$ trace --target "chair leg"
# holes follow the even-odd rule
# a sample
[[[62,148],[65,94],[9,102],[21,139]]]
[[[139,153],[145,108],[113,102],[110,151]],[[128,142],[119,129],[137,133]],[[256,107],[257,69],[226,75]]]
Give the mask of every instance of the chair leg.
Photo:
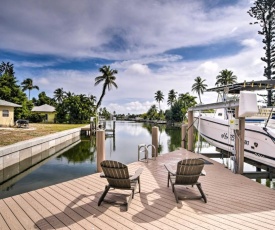
[[[98,202],[98,206],[100,206],[105,197],[108,192],[110,188],[110,187],[108,184],[105,188],[105,189]]]
[[[126,204],[126,211],[128,211],[128,209],[131,203],[132,199],[134,196],[134,190],[132,190],[132,193],[129,197],[129,199],[127,203]]]
[[[179,203],[178,196],[178,195],[175,188],[173,184],[172,183],[172,188],[174,189],[172,189],[175,196],[176,202]]]
[[[168,171],[168,182],[167,187],[169,187],[170,174]]]
[[[132,191],[132,198],[134,198],[135,190],[134,188]]]
[[[175,187],[173,183],[171,182],[173,181],[170,181],[172,186],[172,190],[173,194],[175,190]]]
[[[202,196],[202,198],[203,198],[205,203],[207,203],[207,199],[202,189],[201,184],[202,183],[197,183],[197,185],[196,183],[197,187],[199,190]]]
[[[138,177],[139,190],[139,194],[141,190],[140,180],[140,177]]]

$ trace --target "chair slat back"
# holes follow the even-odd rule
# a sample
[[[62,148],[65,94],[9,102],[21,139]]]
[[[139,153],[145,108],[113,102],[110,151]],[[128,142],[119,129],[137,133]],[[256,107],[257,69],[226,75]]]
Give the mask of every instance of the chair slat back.
[[[128,167],[125,165],[119,162],[110,160],[106,160],[101,162],[101,166],[104,173],[110,185],[111,186],[117,188],[130,188],[131,186],[130,179],[129,181],[129,176]]]
[[[201,159],[184,159],[186,160],[179,161],[177,165],[176,177],[175,184],[187,185],[191,185],[196,183],[197,182],[202,170],[204,166],[204,161]]]

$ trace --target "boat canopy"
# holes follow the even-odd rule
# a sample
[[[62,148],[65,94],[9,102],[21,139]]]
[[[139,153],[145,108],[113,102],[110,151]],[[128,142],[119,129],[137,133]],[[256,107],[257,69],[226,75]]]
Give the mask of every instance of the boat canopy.
[[[241,90],[242,91],[250,91],[267,90],[274,89],[275,87],[275,80],[270,80],[252,81],[248,82],[244,81],[243,83],[237,83],[224,86],[221,86],[207,89],[206,92],[225,92],[231,94],[239,94]]]

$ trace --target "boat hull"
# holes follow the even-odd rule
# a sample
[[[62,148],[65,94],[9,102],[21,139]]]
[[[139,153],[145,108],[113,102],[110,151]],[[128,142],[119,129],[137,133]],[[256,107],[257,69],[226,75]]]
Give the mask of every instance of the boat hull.
[[[275,166],[275,139],[274,130],[269,128],[268,127],[266,132],[259,124],[247,124],[246,122],[245,127],[244,154],[244,157],[267,165]],[[209,143],[214,146],[221,149],[234,153],[235,136],[234,131],[229,128],[228,120],[226,120],[202,116],[201,118],[196,118],[194,124],[196,128],[199,132],[202,137]]]

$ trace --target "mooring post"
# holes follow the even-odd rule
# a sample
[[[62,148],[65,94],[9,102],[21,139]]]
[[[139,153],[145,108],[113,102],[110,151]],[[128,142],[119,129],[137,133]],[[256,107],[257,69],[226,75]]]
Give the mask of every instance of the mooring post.
[[[236,150],[235,148],[236,153],[237,167],[237,173],[239,174],[243,174],[244,160],[244,146],[245,138],[244,140],[245,128],[245,118],[243,117],[239,117],[239,108],[238,106],[235,110],[235,118],[238,119],[239,119],[239,130],[236,130],[238,137],[235,137],[235,144]]]
[[[113,120],[113,135],[115,135],[115,131],[116,123],[116,117],[114,117]]]
[[[92,136],[93,126],[93,117],[91,117],[90,120],[90,136]]]
[[[182,148],[186,148],[186,136],[187,138],[186,132],[187,128],[187,124],[183,124],[181,127],[181,138],[182,142],[181,140],[181,146]]]
[[[155,126],[153,126],[152,129],[152,145],[154,145],[156,150],[154,154],[154,152],[152,152],[152,157],[157,157],[158,155],[158,134],[159,128]]]
[[[100,164],[104,159],[105,161],[105,131],[101,129],[96,131],[96,143],[97,159],[97,172],[102,172],[102,168],[101,168]]]
[[[193,145],[194,147],[194,133],[193,118],[193,111],[188,111],[188,149],[189,151],[193,151],[194,150]]]

